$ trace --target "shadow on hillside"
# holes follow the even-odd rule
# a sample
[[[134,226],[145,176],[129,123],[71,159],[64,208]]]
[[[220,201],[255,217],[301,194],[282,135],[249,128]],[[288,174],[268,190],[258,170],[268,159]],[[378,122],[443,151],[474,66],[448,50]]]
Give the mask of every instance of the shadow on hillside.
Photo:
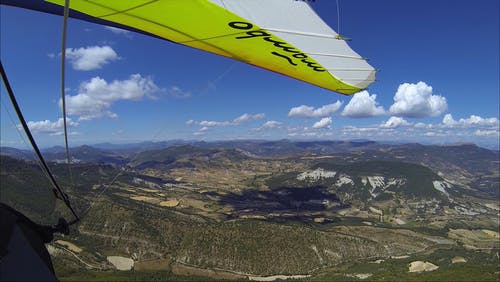
[[[264,216],[268,219],[284,218],[290,220],[305,220],[310,221],[313,216],[320,216],[323,212],[330,211],[335,211],[345,207],[336,195],[328,192],[326,188],[322,186],[313,186],[315,187],[302,188],[282,187],[266,191],[250,190],[243,191],[241,194],[237,193],[232,193],[225,195],[220,195],[219,204],[234,207],[233,218],[241,217],[243,215]]]

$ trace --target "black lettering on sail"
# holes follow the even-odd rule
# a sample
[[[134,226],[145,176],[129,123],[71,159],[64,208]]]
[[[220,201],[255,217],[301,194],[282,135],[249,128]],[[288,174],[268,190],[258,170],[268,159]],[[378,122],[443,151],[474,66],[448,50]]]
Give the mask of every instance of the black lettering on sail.
[[[270,53],[272,54],[279,57],[286,59],[291,65],[296,66],[297,66],[297,64],[293,62],[291,58],[288,57],[277,52],[272,51],[274,52]]]
[[[230,22],[228,25],[233,28],[237,29],[241,29],[246,30],[253,28],[253,25],[251,23],[243,22]]]
[[[264,40],[273,44],[273,46],[278,48],[285,52],[292,53],[293,58],[298,59],[308,67],[317,72],[322,72],[327,71],[318,64],[318,63],[306,60],[309,58],[306,54],[301,52],[294,47],[289,45],[285,42],[279,41],[271,38],[271,34],[263,30],[250,30],[254,27],[251,23],[234,21],[227,24],[232,28],[242,30],[248,30],[244,33],[245,35],[234,37],[237,39],[246,39],[260,37]],[[275,51],[270,53],[286,60],[290,64],[294,66],[298,66],[297,65],[292,58],[277,52]]]
[[[286,42],[282,42],[278,41],[275,40],[270,37],[265,37],[264,40],[265,40],[272,43],[276,47],[278,47],[287,52],[294,53],[298,53],[300,52],[296,51],[294,47],[290,47],[285,45],[287,44]]]
[[[317,63],[308,61],[306,59],[302,59],[301,61],[306,64],[307,64],[307,66],[311,68],[315,71],[320,72],[324,72],[325,70],[325,69],[317,65]]]
[[[268,36],[272,36],[270,34],[265,32],[266,31],[257,30],[253,30],[255,31],[249,31],[245,33],[249,35],[250,36],[239,36],[235,38],[238,39],[244,39],[256,37]]]
[[[306,59],[309,57],[303,53],[298,53],[296,54],[291,55],[295,58],[300,59]]]

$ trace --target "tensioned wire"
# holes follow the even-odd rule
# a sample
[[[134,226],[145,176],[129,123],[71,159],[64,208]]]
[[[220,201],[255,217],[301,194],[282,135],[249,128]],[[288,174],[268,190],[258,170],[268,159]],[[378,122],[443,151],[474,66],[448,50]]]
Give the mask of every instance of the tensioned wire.
[[[123,173],[127,172],[127,168],[125,168],[116,173],[116,174],[108,184],[102,184],[103,189],[92,197],[89,201],[89,206],[82,213],[83,215],[87,214],[90,209],[92,208],[95,203],[110,186],[114,184],[117,180]],[[219,81],[222,79],[232,71],[239,62],[233,62],[215,78],[207,83],[207,86],[200,88],[200,93],[205,93],[209,89],[211,85],[215,85]],[[153,134],[150,140],[154,140],[160,136],[164,130],[165,126],[162,126]],[[133,163],[139,156],[142,151],[138,150],[130,160],[129,163]]]
[[[23,128],[41,164],[43,169],[49,177],[51,182],[54,187],[53,191],[56,196],[58,195],[64,202],[76,219],[69,224],[72,224],[80,220],[75,211],[72,207],[69,200],[68,196],[64,192],[56,181],[54,176],[50,170],[41,153],[35,140],[34,139],[21,111],[9,82],[5,71],[2,63],[0,60],[0,73],[6,89],[12,104],[20,121]]]
[[[63,122],[64,134],[66,161],[67,166],[70,179],[70,184],[73,188],[75,186],[71,167],[71,158],[69,148],[68,138],[67,121],[66,107],[65,92],[65,75],[66,71],[65,70],[66,52],[67,30],[67,24],[69,13],[69,0],[65,0],[63,20],[61,51],[61,94]]]
[[[14,127],[15,128],[20,140],[24,143],[25,147],[27,148],[31,147],[27,144],[26,136],[22,134],[20,129],[19,124],[16,124],[15,120],[7,106],[7,103],[4,101],[3,96],[0,96],[0,100],[4,110],[7,114],[9,118],[10,121]],[[50,176],[44,168],[41,161],[37,156],[34,151],[28,151],[31,152],[33,158],[37,163],[41,171],[46,178],[50,180]],[[52,192],[54,196],[58,199],[62,199],[54,188],[52,188]]]
[[[337,34],[341,35],[340,34],[340,13],[339,0],[336,0],[336,4],[337,16]]]
[[[15,128],[20,140],[24,143],[25,147],[28,148],[30,147],[27,142],[27,141],[21,132],[18,124],[16,124],[12,115],[7,106],[7,103],[4,101],[3,96],[0,96],[0,101],[3,107],[9,118],[9,119],[13,126]],[[49,177],[46,172],[43,168],[41,163],[34,152],[30,151],[31,152],[33,157],[37,162],[42,171],[47,178],[49,178]],[[54,195],[57,199],[59,196],[55,192]]]
[[[65,143],[66,157],[71,183],[74,187],[74,182],[72,174],[71,165],[71,157],[70,157],[67,133],[67,118],[66,114],[65,91],[65,63],[66,49],[67,27],[67,21],[69,14],[69,0],[65,0],[64,12],[63,25],[62,40],[61,63],[61,93],[62,107],[64,127],[64,137]],[[119,176],[125,172],[124,170],[120,170],[112,179],[109,184],[103,184],[104,188],[96,195],[93,198],[90,202],[89,207],[82,214],[86,214],[95,203],[95,202],[109,187],[115,183]],[[214,80],[209,83],[214,84],[224,77],[232,70],[236,63],[233,63]],[[160,135],[163,130],[160,128],[153,136],[153,140]],[[132,163],[137,157],[140,153],[139,150],[131,160]],[[205,92],[210,86],[206,86],[201,92]],[[151,1],[147,3],[151,3],[156,1]]]

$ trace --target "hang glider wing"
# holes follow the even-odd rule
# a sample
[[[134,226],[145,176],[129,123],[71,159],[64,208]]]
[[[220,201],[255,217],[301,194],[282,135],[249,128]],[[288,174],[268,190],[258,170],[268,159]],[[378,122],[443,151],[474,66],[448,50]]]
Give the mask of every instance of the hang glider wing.
[[[375,69],[347,45],[314,11],[305,1],[287,0],[122,0],[118,1],[100,0],[70,0],[70,16],[94,22],[137,31],[237,60],[266,69],[344,94],[352,94],[367,88],[369,84],[375,80]],[[3,3],[62,15],[63,0],[50,0],[46,2],[38,0],[26,1],[2,0]]]

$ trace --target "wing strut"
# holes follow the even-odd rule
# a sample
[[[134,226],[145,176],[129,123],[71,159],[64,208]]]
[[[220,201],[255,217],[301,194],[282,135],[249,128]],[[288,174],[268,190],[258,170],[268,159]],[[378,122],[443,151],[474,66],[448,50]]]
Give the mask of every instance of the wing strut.
[[[0,71],[2,79],[10,99],[12,103],[17,115],[28,138],[41,164],[43,169],[54,187],[53,189],[54,195],[58,198],[62,199],[67,207],[69,208],[75,219],[69,223],[70,225],[75,223],[79,221],[80,219],[71,205],[68,197],[61,188],[56,181],[54,176],[50,170],[39,149],[24,118],[13,92],[4,69],[2,62],[0,60]]]
[[[74,181],[71,166],[71,159],[70,155],[68,139],[67,120],[66,108],[65,89],[65,76],[66,72],[65,70],[66,52],[67,24],[69,12],[69,0],[65,0],[64,12],[63,19],[62,38],[61,51],[61,94],[61,103],[63,119],[64,135],[65,146],[66,158],[66,162],[70,179],[70,183],[74,188]]]

